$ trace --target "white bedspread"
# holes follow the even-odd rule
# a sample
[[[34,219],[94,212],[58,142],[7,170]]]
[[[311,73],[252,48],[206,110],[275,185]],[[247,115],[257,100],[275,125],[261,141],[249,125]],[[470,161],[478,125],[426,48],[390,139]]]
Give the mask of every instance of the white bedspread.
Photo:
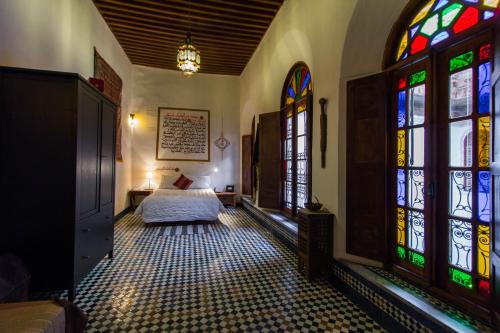
[[[197,221],[199,220],[212,221],[217,219],[219,211],[224,210],[223,206],[212,189],[192,189],[186,190],[158,189],[143,200],[134,213],[141,215],[146,223],[163,222],[188,221]]]

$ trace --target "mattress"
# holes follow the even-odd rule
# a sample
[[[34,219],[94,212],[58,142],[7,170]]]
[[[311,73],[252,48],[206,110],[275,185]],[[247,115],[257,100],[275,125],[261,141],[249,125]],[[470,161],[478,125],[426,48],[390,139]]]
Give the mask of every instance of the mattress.
[[[135,213],[142,216],[145,223],[173,222],[186,221],[212,221],[218,219],[218,214],[224,207],[212,189],[190,189],[186,190],[168,189],[158,189],[144,199],[136,209]]]

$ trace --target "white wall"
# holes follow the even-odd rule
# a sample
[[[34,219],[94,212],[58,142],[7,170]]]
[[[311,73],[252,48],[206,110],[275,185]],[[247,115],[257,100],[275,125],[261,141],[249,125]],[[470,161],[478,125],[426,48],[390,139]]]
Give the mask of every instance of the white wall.
[[[118,213],[128,206],[127,192],[130,187],[131,173],[131,156],[130,133],[126,121],[130,109],[131,89],[131,77],[132,65],[100,14],[93,4],[91,0],[0,0],[0,66],[7,66],[73,72],[79,73],[85,78],[93,76],[93,48],[96,47],[98,51],[123,79],[123,88],[122,111],[123,129],[122,146],[124,163],[117,163],[116,178],[116,201],[115,212]]]
[[[313,179],[313,192],[336,217],[334,257],[363,262],[369,261],[346,254],[345,245],[346,234],[345,209],[346,188],[345,184],[346,142],[346,81],[353,78],[381,71],[382,58],[386,40],[393,25],[408,0],[317,0],[313,1],[293,0],[286,0],[241,76],[240,95],[240,127],[242,135],[249,133],[253,116],[262,113],[279,111],[282,88],[289,69],[298,61],[303,61],[309,66],[312,75],[314,96]],[[318,100],[323,97],[327,98],[328,136],[325,170],[320,168],[319,129],[319,119],[320,109]]]
[[[146,172],[163,167],[178,167],[183,173],[205,175],[212,174],[212,186],[216,186],[218,190],[222,190],[225,185],[236,184],[236,192],[240,189],[239,167],[240,163],[239,102],[239,77],[233,76],[202,74],[197,74],[190,78],[186,78],[178,71],[165,70],[141,66],[134,66],[133,77],[134,81],[133,98],[133,108],[138,122],[133,131],[132,159],[133,163],[133,188],[140,188],[145,186]],[[158,107],[166,107],[200,109],[210,109],[210,126],[211,162],[156,161],[156,144]],[[224,134],[231,144],[224,152],[223,159],[220,151],[214,144],[215,139],[219,137],[221,130],[222,114],[224,118]],[[157,185],[163,172],[154,172],[154,181]],[[215,166],[219,169],[218,173],[211,174]]]

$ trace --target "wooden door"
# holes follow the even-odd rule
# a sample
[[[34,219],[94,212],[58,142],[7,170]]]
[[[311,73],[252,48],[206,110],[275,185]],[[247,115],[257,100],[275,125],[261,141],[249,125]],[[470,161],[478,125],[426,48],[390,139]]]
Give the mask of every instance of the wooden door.
[[[280,112],[274,112],[259,115],[259,159],[258,166],[259,184],[258,203],[259,207],[273,209],[280,209],[281,198],[280,189],[280,170],[281,148]]]
[[[252,195],[252,135],[243,135],[242,138],[242,194],[247,195]]]
[[[100,166],[100,211],[108,210],[112,213],[114,198],[114,179],[115,155],[114,157],[115,149],[115,123],[116,115],[115,117],[116,107],[104,100],[103,104],[101,122],[101,143]]]
[[[347,253],[381,261],[385,260],[386,226],[386,187],[387,173],[386,162],[387,158],[386,149],[387,80],[384,73],[348,82],[347,159]]]
[[[90,88],[81,83],[80,84],[78,119],[78,129],[77,190],[78,218],[82,219],[96,214],[99,210],[99,177],[100,133],[99,129],[100,121],[101,97]]]
[[[500,327],[500,144],[500,85],[500,20],[498,20],[495,29],[495,41],[494,64],[491,78],[492,90],[492,113],[493,121],[492,138],[491,163],[490,172],[491,170],[493,193],[493,205],[491,245],[491,259],[492,295],[491,300],[493,321],[496,327]]]

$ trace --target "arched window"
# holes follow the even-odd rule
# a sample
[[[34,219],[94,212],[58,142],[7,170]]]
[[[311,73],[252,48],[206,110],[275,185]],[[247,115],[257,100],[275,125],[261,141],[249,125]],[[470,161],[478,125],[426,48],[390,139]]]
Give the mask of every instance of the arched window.
[[[282,95],[282,159],[282,210],[289,215],[295,215],[298,208],[304,208],[304,203],[310,201],[311,193],[311,156],[312,102],[312,88],[311,75],[306,65],[302,63],[298,63],[290,71],[285,82]]]
[[[401,19],[386,53],[391,58],[385,62],[392,81],[391,133],[389,163],[391,170],[390,212],[392,265],[400,273],[447,291],[450,298],[462,298],[487,307],[490,294],[491,185],[489,153],[490,137],[490,81],[493,55],[491,27],[496,19],[496,11],[500,0],[433,0],[412,2]]]

